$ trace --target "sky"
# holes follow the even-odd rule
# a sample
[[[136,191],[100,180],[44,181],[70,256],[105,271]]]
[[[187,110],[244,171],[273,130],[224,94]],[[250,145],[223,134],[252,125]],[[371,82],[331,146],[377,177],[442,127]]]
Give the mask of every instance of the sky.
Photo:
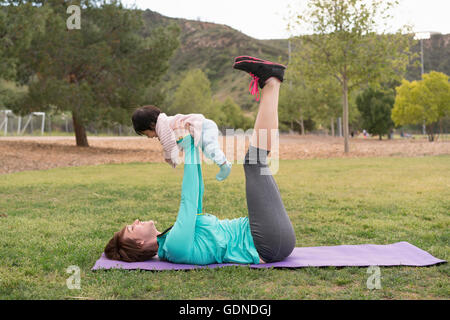
[[[306,0],[249,0],[245,1],[239,0],[121,0],[128,7],[134,5],[141,10],[149,9],[165,16],[210,22],[227,25],[247,35],[257,39],[285,39],[291,35],[287,30],[288,19],[291,13],[305,4]],[[427,32],[432,31],[446,34],[450,32],[450,0],[400,0],[400,4],[394,11],[395,19],[392,23],[392,32],[406,24],[412,25],[415,32]]]

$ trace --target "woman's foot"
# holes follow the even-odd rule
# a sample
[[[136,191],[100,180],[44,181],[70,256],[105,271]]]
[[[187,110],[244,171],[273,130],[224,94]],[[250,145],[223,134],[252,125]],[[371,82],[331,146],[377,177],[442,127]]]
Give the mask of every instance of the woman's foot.
[[[272,77],[277,77],[282,83],[284,78],[284,71],[286,68],[286,66],[268,61],[255,58],[247,56],[242,56],[236,58],[233,68],[244,71],[248,73],[253,76],[257,76],[259,86],[262,90],[265,84],[265,81]],[[246,60],[240,60],[246,58],[250,58]]]
[[[247,56],[237,56],[239,57],[235,57],[234,62],[237,62],[245,60],[261,61],[265,61],[263,59],[255,58],[257,57]]]
[[[266,81],[273,77],[277,78],[282,83],[284,78],[284,73],[286,66],[268,61],[248,56],[240,56],[235,59],[235,63],[233,64],[233,68],[244,71],[250,74],[253,78],[250,84],[249,90],[251,94],[257,96],[256,100],[258,101],[258,84],[261,89],[263,89],[266,83]],[[242,59],[250,58],[246,60],[242,60]]]
[[[232,164],[229,162],[227,161],[221,165],[220,166],[220,170],[218,174],[217,173],[216,178],[218,181],[222,181],[227,178],[231,171]]]

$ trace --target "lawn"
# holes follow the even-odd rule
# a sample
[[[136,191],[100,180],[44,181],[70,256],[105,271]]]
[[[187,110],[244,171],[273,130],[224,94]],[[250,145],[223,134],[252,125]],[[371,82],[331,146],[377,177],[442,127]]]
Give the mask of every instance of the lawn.
[[[446,264],[429,267],[381,267],[381,289],[369,290],[366,284],[369,275],[366,268],[303,268],[294,270],[276,269],[254,270],[247,267],[230,267],[215,269],[158,272],[113,270],[91,272],[91,268],[114,232],[137,218],[155,220],[160,231],[172,225],[176,218],[183,171],[182,167],[173,170],[167,164],[155,163],[121,164],[63,168],[41,171],[31,171],[0,175],[0,299],[300,299],[450,299],[450,267]],[[394,158],[328,159],[282,161],[275,177],[296,232],[298,246],[311,246],[372,243],[383,244],[407,241],[441,259],[450,260],[450,155],[433,157]],[[234,218],[246,215],[245,187],[242,165],[234,165],[232,173],[226,181],[219,183],[214,178],[217,168],[211,165],[204,165],[205,192],[204,211],[222,218]],[[66,285],[66,269],[73,264],[81,269],[81,289],[69,290]]]

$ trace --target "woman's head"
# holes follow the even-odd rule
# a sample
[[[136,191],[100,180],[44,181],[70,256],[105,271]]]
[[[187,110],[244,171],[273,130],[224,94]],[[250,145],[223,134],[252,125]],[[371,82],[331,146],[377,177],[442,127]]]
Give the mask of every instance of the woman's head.
[[[114,234],[113,238],[109,241],[104,250],[105,254],[108,259],[130,262],[143,261],[148,260],[157,254],[158,248],[158,244],[156,238],[161,233],[157,230],[153,221],[147,221],[143,222],[136,220],[131,224],[126,226]]]
[[[151,131],[155,131],[157,119],[162,110],[156,107],[151,105],[147,105],[139,108],[135,110],[132,116],[132,121],[135,132],[140,135],[147,135],[146,132]]]

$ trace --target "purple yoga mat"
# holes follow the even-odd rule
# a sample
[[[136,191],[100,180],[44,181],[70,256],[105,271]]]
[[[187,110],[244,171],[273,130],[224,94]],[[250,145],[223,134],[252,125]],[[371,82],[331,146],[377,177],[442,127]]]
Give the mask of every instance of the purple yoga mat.
[[[153,270],[157,271],[168,270],[184,270],[202,268],[213,268],[229,266],[248,266],[251,268],[268,268],[272,267],[285,268],[316,267],[334,266],[338,267],[351,266],[429,266],[447,261],[441,260],[434,257],[425,251],[406,242],[399,242],[394,244],[384,245],[375,245],[371,244],[357,245],[324,246],[320,247],[297,247],[288,258],[280,262],[263,264],[250,264],[252,265],[230,263],[224,264],[197,265],[177,264],[159,260],[157,256],[150,260],[143,262],[136,262],[130,263],[107,259],[103,254],[91,270],[118,268],[132,270],[130,269]]]

